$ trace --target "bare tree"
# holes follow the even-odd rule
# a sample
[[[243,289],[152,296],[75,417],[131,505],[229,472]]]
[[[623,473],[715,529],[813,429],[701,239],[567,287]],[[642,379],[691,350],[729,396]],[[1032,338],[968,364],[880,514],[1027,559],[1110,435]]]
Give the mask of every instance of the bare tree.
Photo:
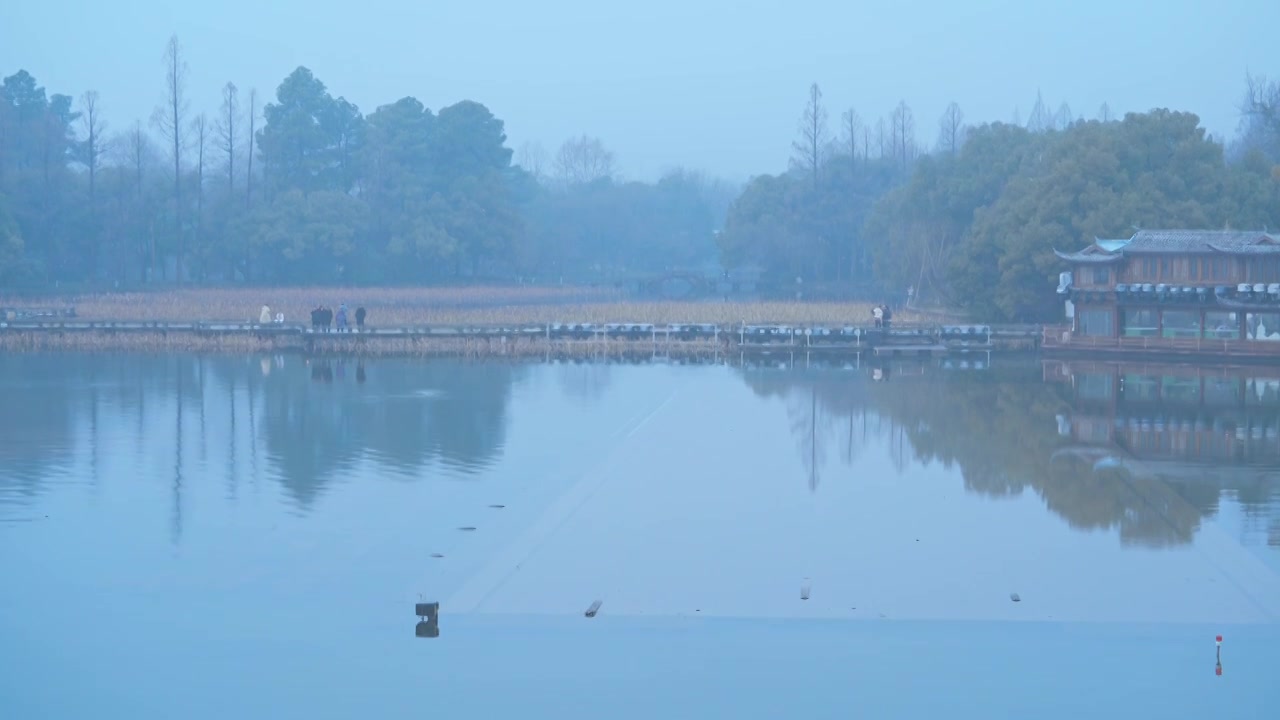
[[[1246,94],[1241,110],[1243,114],[1258,118],[1268,127],[1280,132],[1280,81],[1268,81],[1266,77],[1246,74]]]
[[[1243,147],[1259,150],[1274,161],[1280,161],[1280,82],[1267,80],[1264,76],[1246,75],[1246,92],[1240,108],[1241,115],[1239,144]]]
[[[1038,89],[1036,100],[1028,120],[1027,129],[1034,133],[1043,132],[1054,129],[1053,126],[1054,119],[1051,113],[1047,110],[1040,91]]]
[[[249,94],[248,123],[248,150],[246,158],[247,169],[246,174],[246,206],[250,206],[252,202],[253,163],[254,155],[257,95],[256,88],[251,88]]]
[[[583,135],[565,140],[557,153],[555,161],[556,174],[565,185],[587,184],[603,180],[612,180],[616,172],[613,153],[605,148],[600,139]]]
[[[175,213],[175,230],[177,243],[176,264],[177,283],[183,281],[183,259],[184,255],[181,169],[182,153],[186,136],[186,121],[188,106],[186,95],[186,80],[187,68],[181,46],[176,35],[172,35],[167,43],[164,58],[166,77],[164,103],[153,112],[153,121],[164,139],[171,144],[174,173],[173,193]]]
[[[1074,120],[1071,109],[1068,103],[1064,101],[1060,105],[1055,115],[1054,124],[1058,129],[1064,130],[1070,127]]]
[[[144,130],[141,121],[136,121],[132,130],[127,135],[127,160],[134,170],[134,185],[136,196],[140,199],[143,191],[144,169],[152,152],[150,139]]]
[[[947,107],[939,121],[939,137],[936,145],[940,151],[953,155],[957,154],[964,140],[965,128],[963,123],[964,115],[958,103],[952,101]]]
[[[822,94],[819,86],[815,81],[809,89],[809,96],[800,120],[798,137],[793,143],[792,166],[811,175],[813,187],[817,188],[825,150],[827,146],[827,112],[822,102]]]
[[[876,132],[878,148],[878,157],[882,159],[891,156],[888,133],[884,119],[882,117],[877,120],[876,128]]]
[[[88,208],[94,236],[88,238],[88,249],[87,256],[89,267],[92,273],[96,273],[99,268],[101,238],[98,233],[98,207],[96,191],[97,177],[101,159],[105,152],[103,137],[106,125],[101,116],[98,92],[90,90],[83,93],[80,98],[79,118],[85,132],[86,138],[80,145],[80,157],[88,172],[89,197]]]
[[[1113,118],[1112,112],[1107,102],[1103,102],[1099,109],[1097,119],[1103,123],[1110,122]]]
[[[238,145],[238,126],[240,111],[239,107],[238,88],[231,82],[227,82],[222,91],[222,101],[219,118],[217,124],[217,134],[220,142],[219,147],[225,155],[228,189],[228,197],[234,195],[235,161],[236,152]]]
[[[203,200],[205,153],[206,145],[211,135],[212,128],[205,113],[201,113],[194,118],[191,126],[195,141],[196,155],[196,196],[195,243],[198,249],[201,241],[201,236],[203,213]]]
[[[517,164],[532,176],[536,181],[541,182],[545,179],[548,161],[546,149],[539,143],[527,141],[521,145],[517,155]]]
[[[842,114],[841,120],[842,138],[843,149],[848,151],[851,170],[856,168],[857,151],[859,140],[863,130],[861,119],[855,109],[850,108]]]
[[[98,92],[91,90],[82,94],[80,100],[80,119],[87,137],[83,146],[83,161],[88,171],[90,206],[92,211],[96,195],[96,178],[101,158],[105,151],[102,138],[107,126],[101,115]]]
[[[915,155],[915,127],[913,114],[909,107],[904,101],[900,101],[891,118],[891,129],[893,137],[895,154],[904,172]]]
[[[118,145],[122,150],[124,163],[132,168],[134,183],[135,200],[141,211],[144,194],[144,171],[155,155],[151,140],[144,129],[141,121],[135,121],[134,126]],[[154,231],[148,231],[139,246],[152,278],[155,274],[157,257]]]

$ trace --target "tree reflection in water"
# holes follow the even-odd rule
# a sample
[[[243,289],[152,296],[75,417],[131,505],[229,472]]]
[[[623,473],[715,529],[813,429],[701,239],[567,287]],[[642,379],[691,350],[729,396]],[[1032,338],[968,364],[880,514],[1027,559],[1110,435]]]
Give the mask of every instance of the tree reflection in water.
[[[1112,366],[1068,372],[1031,363],[994,370],[950,372],[923,366],[874,375],[868,367],[818,370],[738,368],[738,374],[755,395],[782,401],[810,493],[821,493],[824,469],[838,463],[852,467],[870,445],[885,446],[900,473],[918,461],[958,468],[966,491],[1001,498],[1032,492],[1075,529],[1116,529],[1124,542],[1158,546],[1190,543],[1204,519],[1217,514],[1221,492],[1233,494],[1251,531],[1279,545],[1280,382],[1226,369],[1174,369],[1152,380]],[[183,497],[192,466],[215,464],[230,499],[263,477],[274,479],[304,512],[346,468],[372,461],[385,477],[412,479],[433,471],[452,481],[476,476],[502,455],[512,385],[526,372],[546,372],[561,394],[583,404],[597,403],[612,378],[608,367],[438,361],[67,354],[0,356],[0,504],[22,505],[66,477],[97,482],[98,469],[131,449],[139,471],[163,476],[171,488],[171,538],[179,543],[183,528]],[[1170,389],[1167,396],[1151,395],[1151,387]]]
[[[0,358],[0,449],[0,503],[43,492],[49,478],[67,472],[80,437],[90,444],[86,456],[91,468],[98,467],[102,430],[116,430],[116,454],[122,440],[132,443],[139,467],[165,475],[172,492],[170,533],[175,543],[181,538],[184,483],[194,452],[203,458],[212,442],[221,443],[213,454],[225,465],[227,497],[236,497],[242,477],[255,483],[261,469],[269,470],[299,506],[306,509],[340,471],[367,457],[406,477],[437,464],[448,468],[450,478],[476,474],[500,454],[504,442],[506,410],[511,384],[524,370],[517,364],[389,361],[369,364],[333,359],[127,355],[64,354],[12,355]],[[151,458],[169,458],[159,469],[152,468]],[[259,448],[265,453],[266,468],[260,467]]]

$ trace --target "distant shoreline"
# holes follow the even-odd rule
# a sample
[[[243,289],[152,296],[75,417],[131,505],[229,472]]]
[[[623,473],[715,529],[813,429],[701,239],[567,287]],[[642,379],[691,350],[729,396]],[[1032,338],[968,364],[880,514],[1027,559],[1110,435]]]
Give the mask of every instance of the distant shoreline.
[[[644,351],[690,356],[730,351],[734,344],[726,335],[743,325],[812,326],[872,326],[871,303],[838,302],[694,300],[690,301],[628,300],[614,293],[571,287],[463,287],[455,288],[261,288],[181,289],[143,293],[113,293],[45,298],[0,298],[0,352],[86,351],[132,351],[230,353],[303,352],[316,355],[452,357],[596,357]],[[654,338],[587,337],[588,332],[560,338],[536,330],[559,324],[651,324],[659,331]],[[311,328],[310,311],[322,303],[335,312],[345,303],[348,327],[354,326],[357,307],[366,308],[366,327],[376,334],[315,333]],[[719,335],[666,336],[664,329],[673,324],[704,324],[719,327]],[[915,312],[894,312],[895,323],[919,322],[927,317]],[[264,305],[273,322],[260,324]],[[454,333],[457,328],[476,329],[476,333]]]
[[[72,319],[82,321],[191,323],[200,322],[258,323],[264,306],[273,320],[280,314],[286,323],[310,325],[310,312],[321,304],[335,311],[346,304],[348,323],[354,325],[356,309],[365,307],[369,327],[405,327],[439,325],[480,325],[570,323],[711,323],[724,326],[742,324],[866,324],[872,322],[872,303],[862,302],[755,301],[710,299],[680,301],[636,299],[586,288],[558,287],[460,287],[452,288],[265,288],[180,289],[142,293],[109,293],[38,298],[0,297],[0,320]],[[925,318],[921,313],[895,310],[895,320],[909,322]]]

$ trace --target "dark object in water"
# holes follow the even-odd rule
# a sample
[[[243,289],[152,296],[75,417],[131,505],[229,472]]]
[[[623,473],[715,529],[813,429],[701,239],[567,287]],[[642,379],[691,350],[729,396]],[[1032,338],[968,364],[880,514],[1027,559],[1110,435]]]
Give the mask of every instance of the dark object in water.
[[[415,604],[415,613],[420,619],[415,628],[415,637],[435,638],[439,636],[439,602],[426,603],[420,602]]]
[[[1014,602],[1020,602],[1020,597],[1017,593],[1013,593],[1010,595],[1010,599]]]
[[[443,558],[444,556],[443,554],[439,553],[432,553],[431,556],[433,558]]]
[[[598,611],[602,604],[602,601],[596,600],[591,604],[585,612],[585,616],[589,618],[595,617]]]
[[[811,585],[807,578],[801,589],[801,600],[808,600],[810,595]]]
[[[501,509],[505,508],[505,505],[499,504],[492,504],[488,507],[495,509]]]
[[[464,527],[459,527],[459,530],[464,531],[475,531],[477,527],[471,526],[462,526]]]

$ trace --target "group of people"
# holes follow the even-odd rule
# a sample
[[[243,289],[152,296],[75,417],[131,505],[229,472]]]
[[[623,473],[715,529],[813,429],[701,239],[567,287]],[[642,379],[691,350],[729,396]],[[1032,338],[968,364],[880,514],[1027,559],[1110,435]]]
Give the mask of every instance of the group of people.
[[[348,323],[348,309],[346,304],[341,304],[336,312],[332,309],[323,305],[319,305],[311,310],[312,331],[317,332],[331,332],[336,323],[336,332],[350,332],[350,327]],[[367,314],[363,306],[357,308],[354,314],[355,324],[357,332],[363,331]]]
[[[873,321],[876,328],[889,328],[891,317],[891,311],[887,303],[874,306],[872,310]]]

